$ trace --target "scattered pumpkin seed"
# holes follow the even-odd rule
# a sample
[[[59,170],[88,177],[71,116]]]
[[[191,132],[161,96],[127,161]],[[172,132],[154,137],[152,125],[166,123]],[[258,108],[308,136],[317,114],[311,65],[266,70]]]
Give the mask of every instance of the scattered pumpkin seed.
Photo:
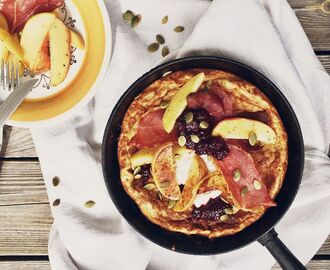
[[[255,179],[253,183],[256,190],[260,190],[262,186],[261,185],[260,181],[256,180]]]
[[[127,10],[124,14],[123,12],[123,19],[128,22],[131,22],[134,16],[133,12],[131,10]]]
[[[221,200],[228,204],[230,203],[222,197],[220,197]]]
[[[95,206],[96,202],[95,204],[95,201],[90,200],[86,202],[85,202],[84,206],[87,208],[91,208]]]
[[[138,15],[136,15],[132,18],[131,23],[131,27],[134,28],[142,21],[142,17],[139,13]]]
[[[160,183],[160,188],[165,188],[169,186],[170,184],[170,182],[168,181],[164,181]]]
[[[159,44],[157,43],[152,43],[147,47],[149,48],[147,48],[149,52],[154,52],[158,50],[159,48]]]
[[[56,199],[53,203],[53,206],[56,207],[60,205],[60,201],[62,201],[60,199]]]
[[[201,142],[200,141],[200,138],[196,135],[191,135],[191,138],[192,142],[197,143]]]
[[[209,123],[205,121],[201,121],[203,122],[200,122],[200,127],[203,129],[207,129],[209,127]]]
[[[245,185],[245,188],[244,186],[241,192],[241,196],[243,197],[248,193],[248,189]]]
[[[133,174],[136,175],[141,172],[141,167],[138,167],[134,170]]]
[[[170,102],[171,101],[166,100],[162,100],[160,104],[160,108],[162,109],[166,109],[168,106]]]
[[[160,44],[164,44],[165,42],[165,40],[163,36],[159,34],[157,34],[156,37],[156,41]]]
[[[52,179],[53,186],[56,187],[58,186],[60,182],[60,178],[56,176]]]
[[[226,215],[222,215],[220,218],[220,220],[224,222],[228,220],[229,219],[228,215],[224,214]]]
[[[164,24],[166,24],[168,21],[168,16],[164,16],[162,19],[161,23]]]
[[[164,46],[162,49],[162,53],[161,53],[163,57],[167,56],[170,52],[168,46]]]
[[[159,191],[157,194],[159,200],[162,201],[163,199],[163,197],[161,193]]]
[[[185,145],[187,141],[185,137],[184,136],[180,136],[178,139],[178,143],[181,147],[185,146]]]
[[[144,188],[148,190],[152,190],[156,188],[156,187],[154,183],[149,183],[145,185]]]
[[[251,146],[255,146],[257,142],[257,137],[256,133],[252,132],[249,134],[249,142]]]
[[[169,200],[168,204],[168,208],[171,209],[176,205],[177,201],[173,200]]]
[[[186,123],[189,123],[193,121],[194,116],[192,112],[187,112],[189,113],[185,114],[185,119]]]
[[[142,178],[141,174],[137,174],[133,177],[136,179],[137,179],[137,180]]]
[[[174,245],[172,245],[171,250],[174,251],[176,250],[176,246]]]
[[[241,173],[239,169],[237,169],[233,171],[233,179],[236,183],[237,182],[241,179]]]
[[[233,209],[231,208],[227,208],[224,210],[227,215],[232,215],[233,213]]]
[[[178,33],[181,32],[183,32],[185,28],[182,26],[177,26],[172,30]]]

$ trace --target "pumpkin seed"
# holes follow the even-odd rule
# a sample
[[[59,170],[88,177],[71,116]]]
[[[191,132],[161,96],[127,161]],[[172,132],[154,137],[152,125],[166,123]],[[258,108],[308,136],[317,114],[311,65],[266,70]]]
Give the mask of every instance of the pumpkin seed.
[[[203,122],[200,122],[200,127],[203,129],[207,129],[209,127],[209,123],[205,121],[201,121]]]
[[[87,201],[84,205],[86,208],[90,208],[94,207],[96,203],[94,202],[96,201],[89,200],[91,201]]]
[[[181,147],[185,146],[185,145],[187,141],[185,137],[184,136],[180,136],[178,139],[178,143]]]
[[[241,196],[243,197],[248,193],[248,189],[245,185],[245,188],[244,186],[241,192]]]
[[[168,204],[168,208],[171,209],[176,205],[177,201],[173,200],[169,200]]]
[[[128,22],[131,22],[134,16],[133,12],[131,10],[127,10],[124,14],[123,12],[123,19]]]
[[[164,181],[160,183],[160,188],[165,188],[169,186],[170,184],[170,182],[168,181]]]
[[[160,108],[162,109],[166,109],[168,106],[170,102],[171,101],[166,100],[163,100],[160,104]]]
[[[172,73],[172,71],[168,71],[164,73],[162,77],[166,77],[168,75]],[[166,46],[165,45],[165,47],[166,47]],[[164,49],[164,48],[163,47],[163,49]]]
[[[200,141],[200,138],[196,135],[191,135],[191,137],[190,137],[192,141],[192,142],[197,143],[201,142]]]
[[[59,206],[61,200],[60,199],[56,199],[53,203],[54,208],[55,207]]]
[[[157,194],[159,200],[162,201],[163,199],[163,197],[161,193],[159,191]]]
[[[229,219],[228,215],[224,214],[226,215],[222,215],[220,218],[220,220],[224,222],[228,220]]]
[[[59,177],[55,176],[52,180],[53,186],[55,187],[59,185],[60,181]]]
[[[257,135],[253,132],[252,131],[249,135],[249,142],[251,146],[255,146],[257,142]]]
[[[153,183],[149,183],[147,184],[143,187],[147,190],[152,190],[156,188],[155,184]]]
[[[141,174],[137,174],[133,177],[136,179],[137,179],[137,180],[142,178]]]
[[[227,208],[224,210],[227,215],[232,215],[233,213],[233,209],[231,208]]]
[[[168,21],[168,16],[164,16],[162,19],[161,23],[164,24],[166,24]]]
[[[133,173],[135,176],[139,174],[138,173],[142,172],[141,171],[141,167],[137,167],[134,171]]]
[[[163,36],[159,34],[157,34],[156,37],[156,41],[160,44],[164,44],[165,42],[165,40]]]
[[[256,190],[260,190],[262,186],[261,185],[260,181],[256,180],[255,179],[253,183]]]
[[[185,28],[182,26],[177,26],[172,30],[178,33],[181,32],[183,32]]]
[[[161,53],[163,57],[167,56],[170,52],[168,46],[164,46],[162,49],[162,53]]]
[[[134,28],[142,21],[142,17],[139,13],[138,15],[136,15],[132,18],[131,23],[131,27]]]
[[[185,114],[185,119],[186,123],[189,123],[193,121],[194,116],[192,112],[187,112],[189,113]]]
[[[236,183],[237,182],[241,179],[241,173],[239,169],[235,169],[237,170],[234,170],[233,175],[233,179]]]
[[[159,48],[159,44],[157,43],[152,43],[147,47],[149,48],[147,48],[149,52],[154,52],[158,50]]]

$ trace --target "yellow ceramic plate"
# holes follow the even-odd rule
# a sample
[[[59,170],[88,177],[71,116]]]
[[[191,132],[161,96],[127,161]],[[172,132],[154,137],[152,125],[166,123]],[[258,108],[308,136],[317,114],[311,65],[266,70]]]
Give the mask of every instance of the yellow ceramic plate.
[[[71,63],[68,75],[64,82],[55,88],[50,87],[50,81],[49,74],[44,74],[37,76],[39,82],[29,95],[12,116],[8,122],[9,125],[28,127],[53,123],[56,121],[64,119],[70,114],[85,105],[94,95],[101,82],[104,77],[110,61],[111,49],[111,29],[109,17],[105,6],[103,0],[66,0],[64,8],[59,8],[57,12],[66,25],[83,36],[86,45],[84,50],[80,50],[72,48]],[[32,75],[26,71],[23,80],[28,80]],[[0,93],[0,99],[4,99],[6,94]]]

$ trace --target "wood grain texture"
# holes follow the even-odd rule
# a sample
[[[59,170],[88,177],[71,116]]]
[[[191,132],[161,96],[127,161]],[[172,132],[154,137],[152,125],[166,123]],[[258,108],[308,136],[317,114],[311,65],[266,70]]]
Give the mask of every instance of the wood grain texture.
[[[1,222],[0,231],[0,256],[19,255],[47,255],[47,249],[49,232],[53,219],[51,215],[49,205],[47,204],[32,204],[28,205],[0,206],[0,218]]]
[[[329,75],[330,73],[330,54],[328,55],[319,55],[318,58],[325,68]]]
[[[3,270],[51,270],[51,268],[49,262],[50,261],[11,261],[7,260],[9,261],[0,261],[0,269]]]
[[[2,160],[0,163],[0,206],[5,206],[27,204],[44,203],[48,203],[48,199],[41,171],[39,161],[12,161]]]
[[[14,158],[27,157],[31,158],[33,157],[37,157],[37,154],[35,148],[29,129],[12,127],[6,126],[4,129],[3,145],[0,153],[0,157],[7,158]]]
[[[49,262],[50,261],[0,261],[0,269],[5,270],[50,270],[51,268]],[[326,270],[330,269],[330,261],[326,260],[321,260],[317,261],[313,260],[307,264],[307,269],[310,270]],[[272,270],[280,270],[281,268],[277,265],[272,268]]]

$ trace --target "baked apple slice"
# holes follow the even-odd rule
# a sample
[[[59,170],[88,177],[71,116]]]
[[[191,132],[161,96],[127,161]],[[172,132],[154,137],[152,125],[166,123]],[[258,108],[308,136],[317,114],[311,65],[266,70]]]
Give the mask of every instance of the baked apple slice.
[[[276,135],[273,129],[269,126],[260,121],[244,118],[235,117],[237,118],[229,118],[222,121],[217,124],[213,130],[212,133],[213,136],[220,136],[226,139],[248,139],[251,145],[255,145],[257,141],[268,144],[274,144],[276,141]]]
[[[23,62],[26,67],[31,71],[35,73],[39,73],[47,70],[50,64],[48,42],[47,37],[56,17],[53,13],[41,13],[34,16],[29,19],[23,28],[20,42],[24,52]]]
[[[9,54],[8,50],[2,41],[1,43],[0,41],[0,60],[2,60],[6,61]],[[3,14],[1,12],[0,15],[0,28],[5,30],[8,31],[8,24]]]
[[[51,65],[51,85],[56,86],[63,82],[67,75],[69,69],[70,59],[70,31],[62,21],[56,18],[55,19],[50,29],[49,34],[50,61]]]
[[[181,194],[179,186],[177,182],[175,170],[175,164],[173,151],[172,147],[172,143],[166,143],[158,148],[153,159],[151,167],[152,171],[152,175],[155,182],[156,186],[161,194],[167,198],[171,200],[179,200]]]

